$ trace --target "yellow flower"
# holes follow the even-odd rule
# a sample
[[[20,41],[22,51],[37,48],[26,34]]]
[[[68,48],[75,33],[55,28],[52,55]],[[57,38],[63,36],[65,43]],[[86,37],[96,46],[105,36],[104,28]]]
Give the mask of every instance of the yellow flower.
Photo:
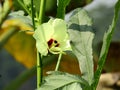
[[[49,52],[53,54],[58,54],[62,52],[67,50],[71,50],[70,43],[69,45],[69,40],[67,31],[67,27],[65,21],[61,19],[51,19],[46,23],[41,24],[43,25],[38,26],[33,36],[36,40],[36,46],[38,50],[41,54],[42,55],[46,56],[48,53]]]

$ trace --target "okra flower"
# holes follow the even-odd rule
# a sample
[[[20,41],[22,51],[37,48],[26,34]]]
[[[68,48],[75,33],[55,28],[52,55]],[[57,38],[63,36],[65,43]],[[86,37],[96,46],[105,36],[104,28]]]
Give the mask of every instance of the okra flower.
[[[49,52],[53,54],[58,54],[67,50],[71,50],[71,48],[69,42],[67,30],[67,27],[65,21],[61,19],[51,19],[46,23],[41,24],[43,25],[38,26],[33,36],[36,40],[36,46],[38,50],[41,54],[42,55],[46,56]]]

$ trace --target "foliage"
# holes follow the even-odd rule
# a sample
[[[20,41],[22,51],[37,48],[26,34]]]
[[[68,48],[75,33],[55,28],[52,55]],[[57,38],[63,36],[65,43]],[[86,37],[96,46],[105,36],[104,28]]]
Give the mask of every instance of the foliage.
[[[107,32],[105,34],[103,40],[103,44],[101,52],[99,59],[97,71],[94,73],[93,53],[92,46],[94,36],[94,32],[92,26],[92,20],[88,15],[86,11],[81,8],[78,8],[74,10],[72,15],[67,23],[62,19],[64,19],[67,6],[71,3],[72,0],[57,0],[57,13],[55,18],[51,19],[48,22],[49,17],[44,15],[46,10],[45,7],[47,1],[45,0],[17,0],[18,3],[23,7],[27,14],[27,15],[22,11],[14,12],[10,12],[12,6],[11,1],[12,0],[5,0],[3,7],[0,7],[0,12],[2,13],[0,16],[1,19],[0,24],[0,29],[1,33],[0,40],[0,49],[4,43],[5,47],[16,59],[18,61],[25,65],[26,67],[30,68],[37,63],[37,90],[95,90],[97,86],[103,66],[105,62],[106,58],[109,48],[113,32],[115,28],[117,22],[119,9],[120,9],[120,0],[116,3],[115,7],[115,11],[113,21]],[[71,52],[78,61],[79,65],[79,68],[81,72],[81,75],[75,75],[69,74],[66,72],[61,72],[59,68],[62,56],[63,55],[68,54],[68,52]],[[57,54],[58,56],[58,60],[55,69],[55,71],[49,72],[48,71],[48,76],[43,77],[43,65],[47,65],[45,64],[50,62],[44,59],[44,56],[49,57],[55,56]],[[12,87],[8,86],[7,88],[11,89],[14,88],[14,84],[16,86],[15,89],[28,77],[26,76],[33,75],[34,72],[35,74],[35,69],[30,69],[15,80],[16,81],[13,81],[11,85]],[[71,43],[72,51],[69,49],[65,50],[67,49],[63,48],[67,46],[66,42],[67,43]],[[46,24],[42,21],[46,21],[42,19],[47,19]],[[35,41],[36,40],[36,50],[35,47]],[[50,61],[51,63],[53,58],[51,58]],[[17,49],[19,52],[15,53]],[[90,1],[88,0],[84,0],[88,2]],[[29,35],[25,33],[30,33],[30,35]],[[7,41],[8,44],[5,44]],[[17,32],[15,36],[14,34]],[[35,39],[35,40],[34,41],[33,36]],[[27,62],[25,61],[28,60]]]
[[[120,0],[118,0],[118,1],[115,6],[114,15],[111,25],[110,24],[109,28],[107,32],[105,32],[103,39],[103,43],[102,48],[100,54],[98,65],[98,68],[96,72],[95,73],[95,79],[93,84],[94,86],[94,88],[96,88],[99,80],[102,69],[105,63],[106,58],[110,45],[114,30],[115,30],[115,27],[117,23],[119,13],[120,7]]]
[[[40,87],[41,88],[37,90],[60,90],[58,89],[63,90],[82,90],[81,86],[82,87],[86,88],[85,87],[85,85],[89,84],[85,81],[85,80],[78,76],[72,75],[67,73],[59,72],[48,72],[51,74],[46,77],[45,78],[44,84]]]
[[[92,84],[94,75],[93,70],[93,63],[92,48],[92,42],[94,35],[94,33],[92,27],[92,21],[91,19],[84,10],[77,8],[79,9],[75,9],[73,12],[73,14],[70,19],[68,23],[69,25],[68,24],[69,28],[69,31],[71,43],[73,49],[73,53],[77,56],[81,72],[83,75],[82,77],[89,82],[90,86]]]

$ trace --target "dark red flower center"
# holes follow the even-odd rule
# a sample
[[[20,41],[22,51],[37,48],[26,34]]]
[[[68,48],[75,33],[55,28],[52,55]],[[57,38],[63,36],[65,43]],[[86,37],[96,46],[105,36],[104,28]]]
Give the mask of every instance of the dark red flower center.
[[[51,46],[54,40],[52,39],[51,39],[47,42],[49,47],[50,46]]]
[[[53,39],[51,39],[47,42],[49,47],[49,48],[53,46],[52,45],[56,47],[60,46],[59,45],[58,41]]]

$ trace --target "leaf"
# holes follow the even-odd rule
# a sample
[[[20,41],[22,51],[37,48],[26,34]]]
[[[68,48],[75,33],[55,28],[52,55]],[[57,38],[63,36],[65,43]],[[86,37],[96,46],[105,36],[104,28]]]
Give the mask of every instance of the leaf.
[[[18,12],[13,12],[8,15],[8,19],[5,20],[1,27],[3,28],[1,29],[3,29],[13,26],[18,27],[19,30],[23,30],[26,31],[24,30],[32,31],[33,30],[32,25],[31,18],[27,16],[24,16],[24,12],[22,11],[16,11]]]
[[[13,55],[16,60],[24,65],[28,68],[30,68],[36,64],[36,54],[35,45],[35,41],[32,36],[33,35],[28,35],[24,33],[26,32],[19,32],[17,33],[11,37],[10,37],[8,41],[4,46],[7,51]],[[31,24],[31,19],[29,17],[25,16],[24,17],[24,12],[20,11],[16,12],[14,12],[9,15],[9,19],[8,19],[3,23],[2,27],[3,29],[0,30],[4,30],[6,31],[1,31],[0,34],[4,33],[5,32],[9,31],[9,28],[8,27],[12,26],[16,26],[20,29],[27,30],[32,30],[32,27],[30,26]],[[5,29],[4,28],[8,28],[7,30]]]
[[[8,18],[11,19],[18,19],[27,24],[32,26],[32,20],[30,16],[25,16],[25,13],[21,10],[17,11],[16,11],[9,14]]]
[[[0,49],[1,51],[2,46],[8,41],[11,36],[15,34],[18,30],[18,28],[16,27],[9,27],[9,30],[8,30],[4,33],[1,35],[0,33]],[[0,29],[2,30],[4,29]],[[6,28],[5,27],[5,29],[6,29]],[[7,29],[8,29],[8,28],[7,27]],[[3,32],[4,31],[2,31],[2,32]]]
[[[63,87],[64,88],[64,89],[59,89],[62,90],[69,90],[69,89],[66,89],[64,87],[64,86],[69,85],[67,86],[69,87],[67,88],[72,87],[73,89],[70,90],[75,90],[74,88],[74,84],[73,86],[69,86],[70,85],[73,83],[77,83],[81,85],[88,85],[88,84],[85,80],[80,77],[66,73],[60,72],[52,72],[52,74],[47,76],[47,78],[46,76],[44,81],[45,81],[43,84],[38,90],[55,90],[56,88],[56,90]],[[81,88],[80,86],[79,88]]]
[[[91,19],[87,14],[85,10],[78,8],[79,9],[75,9],[72,16],[71,15],[70,19],[68,23],[69,29],[68,31],[70,36],[71,45],[72,45],[73,52],[76,56],[79,62],[81,73],[83,74],[83,78],[88,81],[90,85],[92,84],[94,75],[93,68],[93,63],[92,48],[92,42],[94,35],[92,27],[92,21]]]
[[[26,7],[27,5],[28,7],[31,6],[31,0],[23,0],[23,1]]]
[[[17,62],[21,63],[22,64],[28,68],[30,68],[36,64],[36,52],[35,45],[35,41],[31,35],[28,35],[23,32],[18,32],[18,33],[11,37],[7,43],[4,45],[6,46],[4,46],[7,51],[12,55],[13,55]]]
[[[114,15],[112,22],[112,23],[109,28],[108,30],[104,35],[103,39],[103,43],[102,48],[100,54],[98,65],[99,66],[95,74],[95,82],[93,84],[95,89],[99,80],[102,69],[105,63],[106,57],[108,53],[109,48],[113,33],[115,29],[115,27],[117,23],[119,13],[120,7],[120,0],[118,0],[118,1],[115,6],[115,10]]]
[[[64,87],[59,90],[83,90],[80,84],[78,83],[71,83],[73,84],[67,85]]]
[[[66,9],[65,11],[67,5],[69,4],[70,0],[57,0],[57,7],[58,5],[57,12],[57,16],[55,17],[59,18],[64,19],[65,13]]]
[[[15,26],[19,28],[21,30],[25,30],[23,31],[27,30],[30,31],[28,30],[32,31],[33,29],[31,26],[24,23],[19,19],[9,19],[5,21],[4,22],[2,26],[2,28],[6,28],[11,26]]]

